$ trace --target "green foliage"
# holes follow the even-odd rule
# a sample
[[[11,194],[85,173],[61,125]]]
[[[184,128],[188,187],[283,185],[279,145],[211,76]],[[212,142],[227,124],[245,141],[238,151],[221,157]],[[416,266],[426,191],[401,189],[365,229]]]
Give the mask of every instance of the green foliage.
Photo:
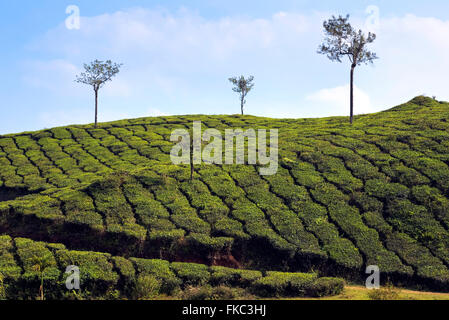
[[[354,67],[358,65],[371,63],[377,58],[376,54],[367,50],[366,46],[371,43],[376,39],[376,35],[371,33],[365,34],[360,30],[358,31],[352,27],[349,21],[349,14],[345,17],[341,16],[337,17],[334,16],[323,23],[326,37],[323,43],[320,47],[318,53],[327,55],[330,60],[341,62],[342,57],[347,56]]]
[[[219,220],[227,216],[229,212],[229,208],[223,204],[220,198],[210,195],[207,187],[201,182],[197,180],[193,180],[195,181],[184,182],[181,187],[182,189],[187,195],[193,207],[197,209],[201,217],[206,221],[213,225]]]
[[[207,266],[193,263],[187,263],[175,262],[170,265],[172,269],[176,274],[183,282],[184,286],[200,286],[207,283],[210,278],[210,273]]]
[[[0,271],[2,278],[3,284],[10,279],[13,280],[17,280],[21,276],[22,270],[15,260],[14,255],[14,250],[12,238],[8,236],[0,236]]]
[[[432,279],[446,283],[449,279],[449,271],[441,260],[431,254],[430,250],[423,246],[418,242],[406,234],[402,233],[387,233],[387,244],[390,249],[394,251],[408,264],[414,266],[417,270],[416,274],[421,277],[427,279]]]
[[[164,260],[155,260],[119,257],[97,252],[67,250],[64,245],[38,242],[23,238],[12,239],[8,236],[1,236],[0,241],[0,252],[3,266],[9,261],[11,266],[9,275],[4,275],[2,267],[1,282],[8,285],[2,293],[6,298],[19,297],[23,299],[36,298],[38,292],[39,276],[43,275],[44,285],[49,287],[46,297],[58,299],[96,299],[100,298],[117,299],[124,297],[135,299],[154,299],[160,294],[177,295],[180,288],[186,289],[181,295],[186,299],[234,299],[242,294],[241,290],[248,288],[261,291],[257,293],[262,295],[301,296],[308,294],[315,296],[326,294],[337,294],[338,286],[343,281],[333,278],[320,280],[316,274],[269,272],[264,278],[261,272],[253,270],[232,269],[223,267],[209,267],[205,265],[190,263],[169,262]],[[58,269],[71,265],[79,267],[81,280],[80,291],[67,292],[64,285],[67,275]],[[18,254],[26,272],[21,275],[20,268],[15,272],[14,255]],[[26,286],[24,291],[23,286],[24,281]],[[237,287],[243,289],[232,289]]]
[[[374,289],[372,290],[368,293],[368,297],[372,300],[385,300],[390,301],[395,300],[399,300],[400,290],[396,289],[392,285],[388,285],[388,286],[378,289]]]
[[[171,269],[169,261],[159,260],[152,260],[140,259],[132,258],[131,261],[135,264],[137,273],[140,275],[147,275],[154,276],[162,282],[160,291],[167,294],[172,294],[182,283]]]
[[[17,249],[17,253],[19,257],[25,273],[21,275],[21,281],[25,283],[25,288],[21,294],[24,295],[30,295],[41,299],[45,299],[45,288],[49,287],[48,291],[50,295],[54,294],[53,290],[57,287],[60,274],[56,261],[51,251],[41,242],[34,242],[28,239],[20,238],[15,238],[15,245]],[[35,291],[33,293],[33,287]]]
[[[431,187],[427,185],[420,185],[412,188],[412,195],[414,199],[427,208],[440,220],[442,221],[447,228],[449,228],[449,200],[437,189]]]
[[[341,294],[344,290],[345,282],[343,279],[335,278],[330,278],[322,277],[324,278],[319,278],[315,281],[307,286],[306,291],[306,295],[309,297],[318,297],[333,296]]]
[[[111,81],[114,76],[119,73],[120,67],[123,65],[121,64],[112,63],[112,61],[108,60],[104,62],[102,61],[96,60],[88,64],[84,64],[84,71],[76,78],[76,82],[91,85],[96,91],[103,86],[106,82]]]
[[[249,77],[245,79],[243,75],[238,78],[238,77],[229,78],[229,81],[234,85],[233,90],[234,92],[239,93],[240,97],[241,105],[241,113],[243,116],[243,108],[246,101],[245,99],[248,93],[253,89],[254,85],[253,81],[254,77],[253,76],[249,76]]]
[[[78,251],[58,250],[55,254],[57,260],[60,265],[65,266],[73,265],[79,267],[80,271],[80,288],[89,288],[89,291],[96,295],[112,290],[117,284],[120,276],[114,271],[114,267],[110,260],[110,254],[101,253]],[[64,283],[67,276],[66,273],[63,277]]]
[[[189,287],[185,289],[181,295],[182,300],[192,301],[215,300],[233,300],[239,297],[241,294],[234,289],[224,286],[214,287],[207,285],[199,287]]]
[[[123,286],[123,291],[127,294],[132,294],[132,292],[136,286],[134,284],[136,281],[136,271],[134,267],[133,262],[129,260],[122,257],[112,257],[111,259],[115,268],[117,271],[120,277],[119,285]],[[142,282],[145,283],[145,280]]]
[[[6,300],[7,297],[6,292],[4,281],[4,277],[2,273],[0,273],[0,300]]]
[[[149,300],[154,298],[158,296],[160,292],[161,288],[161,281],[155,277],[150,275],[141,275],[137,278],[136,283],[135,290],[133,295],[134,299],[139,300]]]
[[[267,276],[253,282],[251,289],[253,293],[264,297],[297,296],[305,296],[306,288],[312,284],[318,277],[314,274],[290,273],[272,272],[268,272]]]
[[[248,287],[251,283],[263,277],[261,271],[244,270],[234,269],[223,267],[215,266],[210,268],[211,274],[210,282],[215,285],[236,286]]]
[[[449,127],[447,115],[448,105],[425,97],[418,97],[410,102],[387,111],[358,117],[353,127],[346,126],[342,117],[319,119],[273,119],[244,116],[188,116],[133,119],[102,124],[96,129],[91,126],[71,126],[4,136],[0,136],[0,228],[3,232],[36,239],[49,239],[70,244],[69,249],[107,252],[126,257],[157,258],[174,260],[220,262],[263,270],[301,271],[313,269],[323,275],[340,274],[352,281],[367,264],[378,264],[390,280],[439,289],[446,288],[449,280],[449,204],[448,195]],[[274,176],[260,176],[256,166],[214,165],[195,165],[195,180],[189,181],[189,167],[170,164],[170,151],[173,143],[168,140],[173,129],[190,127],[194,120],[201,120],[205,126],[222,130],[230,128],[279,128],[279,169]],[[0,267],[8,298],[36,297],[39,293],[39,268],[33,266],[47,264],[32,257],[36,252],[54,267],[52,253],[58,268],[69,262],[61,253],[70,252],[65,247],[25,242],[18,253],[13,239],[0,235]],[[122,295],[129,297],[135,288],[136,279],[143,272],[134,261],[124,258],[79,253],[74,256],[88,267],[83,282],[88,284],[86,291],[77,295],[87,299],[97,296],[117,298],[117,286]],[[249,287],[257,279],[245,278],[243,270],[210,270],[210,283]],[[49,288],[63,281],[62,271],[47,267],[44,276],[45,298],[61,297],[66,293]],[[168,293],[185,285],[168,264],[164,265],[169,272],[165,278],[146,272],[161,281],[161,293]],[[11,286],[16,281],[29,290]],[[97,258],[102,265],[100,269],[93,267]]]
[[[15,244],[17,248],[17,253],[23,266],[25,273],[23,277],[31,279],[38,277],[40,272],[42,272],[46,275],[43,277],[56,281],[59,277],[59,272],[57,268],[57,264],[50,250],[41,242],[34,242],[28,239],[20,238],[15,238]]]
[[[389,216],[388,221],[400,231],[410,235],[411,237],[427,246],[436,256],[441,258],[445,261],[449,261],[449,240],[447,232],[441,225],[439,222],[434,219],[432,214],[428,212],[424,206],[416,205],[407,200],[393,200],[388,207]]]
[[[231,237],[237,239],[242,239],[246,240],[250,238],[250,236],[245,233],[243,227],[242,223],[240,222],[227,217],[223,217],[217,221],[216,222],[214,226],[216,233],[222,235],[226,237]]]
[[[376,197],[382,199],[386,200],[393,199],[407,198],[409,194],[409,189],[401,184],[390,183],[380,180],[370,180],[365,183],[365,188],[367,195]]]
[[[377,265],[385,272],[401,272],[406,274],[410,274],[414,271],[408,266],[404,266],[397,255],[387,250],[380,240],[379,235],[376,231],[367,227],[363,222],[358,210],[343,203],[329,206],[329,212],[332,218],[339,224],[342,229],[354,239],[358,247],[366,256],[368,265]]]

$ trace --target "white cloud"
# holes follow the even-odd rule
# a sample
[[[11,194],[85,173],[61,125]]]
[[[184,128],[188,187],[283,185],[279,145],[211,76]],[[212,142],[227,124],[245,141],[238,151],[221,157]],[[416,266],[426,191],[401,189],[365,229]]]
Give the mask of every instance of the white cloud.
[[[380,58],[375,64],[375,73],[370,85],[370,95],[375,98],[376,104],[384,108],[404,102],[419,94],[436,95],[439,99],[449,100],[449,94],[447,88],[447,72],[449,68],[449,42],[444,40],[449,38],[449,20],[442,20],[430,17],[419,17],[411,14],[400,17],[396,17],[381,19],[379,28],[378,37],[374,46]],[[364,78],[364,87],[369,86],[368,80]]]
[[[23,62],[23,66],[26,71],[23,77],[24,82],[35,88],[48,90],[54,93],[62,90],[69,91],[73,88],[73,82],[77,73],[80,71],[75,65],[70,62],[63,59],[54,59],[56,60],[43,61],[35,60]]]
[[[348,115],[350,99],[350,88],[349,84],[344,86],[340,86],[328,89],[322,89],[306,97],[306,100],[311,102],[320,107],[321,112],[330,116],[333,115],[337,116],[342,115]],[[370,97],[362,90],[355,86],[354,89],[354,114],[364,114],[373,112]]]
[[[126,109],[135,117],[153,115],[165,115],[159,110],[169,110],[173,113],[224,113],[230,108],[222,94],[227,93],[234,103],[234,96],[226,79],[238,73],[254,73],[275,61],[286,61],[279,57],[298,50],[283,50],[287,47],[302,47],[301,37],[308,36],[311,26],[307,17],[299,14],[281,12],[264,19],[256,19],[248,17],[224,17],[216,19],[206,19],[186,9],[173,13],[164,10],[129,9],[113,13],[81,18],[81,29],[68,31],[63,24],[47,32],[29,45],[28,49],[42,56],[48,55],[60,57],[57,61],[36,60],[25,64],[23,78],[30,87],[48,90],[47,101],[51,101],[54,94],[61,96],[63,103],[66,96],[75,98],[67,102],[68,108],[90,107],[92,103],[92,93],[88,87],[74,83],[75,75],[80,72],[83,63],[96,59],[111,59],[125,64],[119,75],[100,92],[100,118],[105,118],[103,109]],[[44,121],[46,125],[73,122],[85,122],[85,118],[75,116],[49,112]],[[148,110],[148,105],[155,105],[161,108]]]
[[[225,17],[213,20],[208,20],[193,12],[183,9],[173,14],[165,10],[153,10],[138,8],[120,11],[110,14],[105,14],[93,17],[81,17],[81,30],[67,30],[63,24],[56,28],[51,30],[31,44],[30,48],[39,50],[43,48],[50,51],[63,54],[68,57],[78,57],[84,55],[88,51],[90,55],[99,53],[119,56],[125,53],[131,53],[135,56],[148,59],[153,55],[162,53],[165,60],[174,63],[176,67],[191,67],[184,62],[193,61],[200,62],[205,60],[222,61],[249,50],[253,51],[291,42],[292,39],[310,29],[307,17],[299,14],[282,12],[273,14],[272,18],[260,19],[233,17]]]
[[[90,107],[92,98],[86,88],[73,82],[74,76],[85,61],[110,58],[125,64],[119,76],[106,86],[101,93],[100,121],[129,116],[165,115],[159,110],[170,110],[172,114],[236,112],[235,97],[226,81],[228,76],[256,73],[256,86],[248,100],[247,111],[274,117],[284,116],[311,117],[349,114],[349,89],[347,85],[335,87],[339,83],[347,81],[349,67],[346,63],[341,65],[329,62],[324,56],[317,56],[316,51],[322,35],[322,21],[332,13],[320,13],[306,16],[290,12],[278,12],[266,18],[226,17],[208,19],[186,9],[173,13],[165,10],[129,9],[92,17],[82,17],[80,30],[68,30],[61,24],[33,42],[29,47],[33,52],[60,57],[56,60],[27,62],[23,77],[27,84],[65,96],[80,96],[85,100],[76,100],[77,107]],[[408,15],[400,17],[381,18],[378,30],[378,38],[372,47],[380,57],[373,68],[357,67],[355,97],[355,113],[360,114],[388,108],[424,93],[448,100],[447,75],[449,68],[449,41],[449,21]],[[56,115],[50,112],[50,116],[63,122],[76,122],[76,111],[72,116]],[[110,115],[103,114],[103,110],[126,110],[126,114],[118,112]],[[362,18],[352,20],[363,25]],[[148,106],[156,106],[160,109],[148,109]]]

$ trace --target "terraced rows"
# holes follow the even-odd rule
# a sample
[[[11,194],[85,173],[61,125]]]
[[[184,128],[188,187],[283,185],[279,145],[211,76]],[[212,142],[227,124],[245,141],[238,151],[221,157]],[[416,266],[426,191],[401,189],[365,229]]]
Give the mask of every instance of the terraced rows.
[[[345,118],[303,119],[280,120],[245,116],[189,116],[134,119],[102,124],[96,129],[91,126],[72,126],[0,137],[0,232],[11,236],[64,244],[68,249],[99,251],[118,256],[199,262],[204,264],[253,269],[304,272],[315,270],[326,276],[342,276],[351,280],[362,281],[366,265],[378,265],[385,276],[394,282],[448,291],[449,271],[449,104],[418,96],[408,103],[381,113],[359,116],[354,126],[347,125]],[[195,165],[195,179],[190,182],[190,167],[172,165],[170,161],[170,134],[176,128],[191,128],[193,121],[202,121],[203,127],[224,130],[230,128],[279,129],[279,169],[275,176],[260,176],[256,165]]]
[[[0,265],[2,272],[2,285],[1,298],[18,299],[30,299],[38,296],[41,280],[44,284],[43,289],[47,299],[76,299],[80,297],[91,299],[149,298],[138,288],[145,283],[158,284],[160,293],[171,295],[190,286],[199,286],[209,284],[213,286],[223,285],[248,288],[260,296],[318,296],[341,293],[344,283],[342,279],[334,278],[320,278],[314,273],[291,273],[271,272],[263,273],[259,271],[236,269],[215,266],[211,267],[199,264],[178,262],[170,263],[164,260],[129,258],[96,252],[68,250],[64,245],[39,242],[24,238],[12,238],[8,236],[0,236]],[[72,283],[72,272],[63,272],[67,266],[77,265],[79,272],[79,285],[82,290],[78,293],[66,289],[66,283]]]

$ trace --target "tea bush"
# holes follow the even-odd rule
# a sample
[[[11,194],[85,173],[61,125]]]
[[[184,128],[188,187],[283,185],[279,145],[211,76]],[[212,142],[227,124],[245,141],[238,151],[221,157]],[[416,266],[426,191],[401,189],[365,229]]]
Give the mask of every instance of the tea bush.
[[[185,263],[175,262],[171,264],[171,268],[182,281],[184,286],[200,286],[205,284],[209,281],[210,277],[210,273],[207,266],[198,264],[190,263]]]
[[[367,264],[377,264],[393,282],[405,282],[447,291],[449,254],[449,202],[447,195],[449,188],[449,143],[448,104],[424,97],[418,97],[409,102],[387,111],[358,117],[351,127],[342,116],[319,119],[272,119],[247,116],[190,116],[146,118],[117,121],[98,125],[71,126],[0,136],[0,235],[18,235],[38,240],[63,242],[69,249],[32,243],[18,239],[18,243],[25,243],[18,252],[12,239],[1,237],[0,268],[7,294],[17,297],[36,295],[37,274],[30,269],[33,252],[46,256],[53,253],[56,265],[69,262],[61,253],[68,252],[86,266],[83,281],[92,282],[83,297],[117,297],[116,287],[120,288],[120,294],[131,295],[142,272],[136,261],[109,255],[229,264],[263,270],[292,271],[315,270],[324,275],[340,275],[357,282]],[[203,126],[223,131],[229,128],[279,128],[279,168],[274,176],[259,176],[258,165],[194,165],[194,179],[190,180],[190,167],[171,164],[170,153],[173,144],[169,139],[174,128],[189,128],[195,120],[203,120]],[[245,279],[237,271],[211,270],[209,280],[192,280],[187,271],[180,271],[188,281],[206,283],[211,282],[249,286],[255,281],[270,284],[271,278]],[[168,264],[173,278],[164,280],[157,276],[163,293],[185,285]],[[57,285],[64,277],[49,267],[47,286]],[[32,286],[28,293],[13,284],[21,281]],[[103,265],[100,273],[90,262],[97,259]],[[106,255],[81,254],[85,250],[99,251]],[[317,283],[317,291],[328,293],[326,286]],[[54,298],[65,295],[56,289]]]

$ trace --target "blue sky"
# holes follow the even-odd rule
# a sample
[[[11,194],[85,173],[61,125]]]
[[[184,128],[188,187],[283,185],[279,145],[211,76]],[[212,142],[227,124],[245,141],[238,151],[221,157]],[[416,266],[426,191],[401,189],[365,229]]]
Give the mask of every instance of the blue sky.
[[[242,74],[255,76],[255,87],[248,97],[246,112],[255,115],[277,117],[315,117],[347,114],[349,67],[347,63],[333,63],[315,52],[322,38],[322,21],[334,14],[351,14],[351,21],[359,28],[376,32],[379,38],[371,48],[381,57],[373,66],[362,66],[356,70],[356,113],[379,111],[406,101],[419,94],[434,95],[443,100],[449,100],[447,77],[449,67],[449,1],[299,1],[289,0],[267,1],[217,1],[141,1],[97,0],[84,1],[38,0],[0,2],[0,38],[2,42],[0,90],[1,107],[0,134],[33,130],[61,125],[93,122],[93,90],[73,82],[83,63],[96,59],[111,59],[124,64],[122,72],[100,92],[100,121],[147,116],[186,114],[226,114],[239,112],[238,97],[232,92],[228,77]],[[66,7],[75,4],[81,12],[80,29],[68,30],[65,23],[67,18]]]

